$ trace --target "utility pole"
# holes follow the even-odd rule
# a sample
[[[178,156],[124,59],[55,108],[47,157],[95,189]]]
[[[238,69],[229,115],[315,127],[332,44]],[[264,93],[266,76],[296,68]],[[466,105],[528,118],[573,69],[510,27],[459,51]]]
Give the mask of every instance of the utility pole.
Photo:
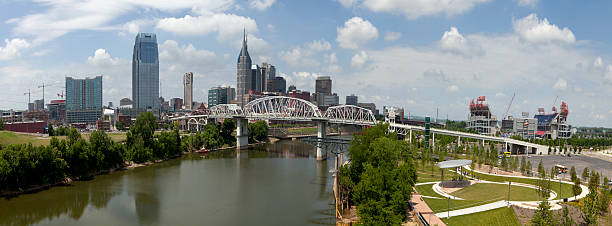
[[[450,197],[447,197],[448,203],[447,212],[447,216],[449,220],[450,218]]]
[[[507,200],[508,208],[510,205],[509,201],[510,199],[510,191],[511,181],[509,181],[508,188],[508,196]]]

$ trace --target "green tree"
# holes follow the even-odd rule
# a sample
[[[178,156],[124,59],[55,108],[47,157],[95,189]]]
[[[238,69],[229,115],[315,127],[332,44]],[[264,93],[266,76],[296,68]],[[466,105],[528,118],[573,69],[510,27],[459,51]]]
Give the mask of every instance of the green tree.
[[[235,137],[231,134],[235,131],[236,127],[236,124],[234,120],[230,118],[227,118],[226,120],[225,118],[221,126],[221,135],[226,144],[230,145],[231,147],[235,142]]]
[[[502,157],[501,163],[501,167],[502,167],[504,171],[508,171],[508,161],[506,156],[505,153]]]
[[[545,174],[545,171],[543,165],[542,159],[540,159],[538,166],[538,172],[540,175]]]
[[[581,183],[579,178],[578,180],[577,176],[574,180],[574,186],[573,184],[572,189],[574,197],[575,197],[580,194],[582,190],[580,185]]]
[[[0,130],[4,130],[4,120],[3,122],[2,118],[0,118]]]
[[[583,181],[585,181],[586,183],[588,176],[589,178],[589,171],[588,167],[586,167],[583,169],[582,176]]]
[[[574,166],[573,165],[570,169],[570,171],[571,181],[575,181],[577,177],[577,175],[576,170]]]
[[[217,127],[213,125],[209,124],[205,126],[204,131],[201,135],[203,143],[204,146],[208,148],[217,148],[224,144],[223,139],[219,133],[219,131]]]
[[[254,123],[250,123],[248,126],[249,136],[249,140],[253,142],[256,141],[263,141],[267,138],[268,132],[268,126],[266,122],[262,120],[261,120]]]
[[[48,127],[48,131],[47,132],[49,136],[55,136],[55,134],[54,130],[53,125],[50,124],[46,127]]]
[[[539,203],[538,209],[534,212],[534,215],[531,221],[532,224],[536,226],[553,226],[557,225],[554,219],[553,213],[550,209],[550,205],[547,200],[545,200]]]
[[[531,175],[532,173],[531,174],[532,169],[532,165],[530,161],[527,161],[526,167],[526,171],[527,175]]]
[[[525,156],[522,156],[520,166],[520,170],[522,174],[526,174],[527,164],[526,166],[527,161]]]
[[[152,148],[154,145],[154,135],[155,130],[159,127],[152,112],[143,112],[137,117],[134,123],[130,128],[130,130],[127,134],[127,138],[126,143],[130,146],[136,144],[136,137],[140,137],[143,143],[144,147]]]

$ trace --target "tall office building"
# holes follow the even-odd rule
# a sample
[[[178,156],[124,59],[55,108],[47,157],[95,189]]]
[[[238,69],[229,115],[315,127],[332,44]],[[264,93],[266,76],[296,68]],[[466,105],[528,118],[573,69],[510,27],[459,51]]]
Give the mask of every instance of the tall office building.
[[[94,78],[76,79],[70,77],[66,77],[66,119],[68,123],[85,123],[92,124],[101,118],[103,105],[102,102],[103,97],[102,86],[102,76],[98,76]]]
[[[185,105],[187,110],[191,110],[193,103],[192,95],[193,93],[193,72],[189,72],[185,74],[183,78],[184,90],[184,99]]]
[[[358,97],[355,95],[353,94],[349,96],[346,96],[346,100],[345,104],[348,105],[352,105],[356,106],[358,103]]]
[[[214,87],[208,90],[208,106],[210,107],[221,104],[228,104],[231,102],[234,90],[234,89],[228,86],[225,87],[221,86],[217,86],[219,87]]]
[[[152,33],[139,33],[136,37],[133,53],[132,70],[132,94],[133,108],[138,109],[157,109],[159,106],[159,71],[158,48],[156,37],[156,35]]]
[[[332,92],[332,81],[330,77],[331,76],[321,76],[316,79],[316,84],[315,91],[316,93],[331,94]]]
[[[263,91],[268,92],[273,92],[274,86],[274,80],[276,77],[276,73],[275,66],[265,62],[263,62],[261,68],[260,68],[262,76],[262,83]]]
[[[243,100],[244,94],[248,94],[248,92],[252,86],[252,62],[247,49],[247,44],[246,33],[244,33],[243,40],[242,48],[237,61],[237,101],[242,107],[247,103]]]
[[[250,90],[253,90],[257,92],[261,92],[263,91],[262,86],[262,74],[260,68],[257,64],[253,64],[251,68],[251,86]]]

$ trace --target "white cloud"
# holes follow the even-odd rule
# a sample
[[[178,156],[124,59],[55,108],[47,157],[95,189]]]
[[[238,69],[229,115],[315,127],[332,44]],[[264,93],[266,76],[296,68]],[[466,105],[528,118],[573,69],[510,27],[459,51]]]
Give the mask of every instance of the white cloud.
[[[303,90],[310,91],[314,90],[314,86],[315,82],[316,79],[321,76],[326,76],[323,74],[312,72],[293,72],[291,75],[287,74],[281,72],[280,75],[287,80],[287,85],[295,85],[297,89]]]
[[[456,85],[451,85],[447,87],[446,91],[449,92],[457,92],[459,91],[459,87]]]
[[[467,50],[467,42],[463,35],[459,33],[458,29],[455,27],[451,27],[449,31],[445,31],[440,41],[440,44],[442,49],[451,50],[455,51],[462,52]]]
[[[5,40],[5,45],[4,47],[0,46],[0,60],[8,60],[17,58],[21,55],[21,51],[30,47],[30,43],[23,39],[15,38],[10,40],[6,39]]]
[[[542,20],[539,19],[536,14],[531,14],[523,18],[516,20],[513,19],[514,30],[524,39],[530,42],[537,43],[543,43],[557,41],[573,44],[576,40],[573,32],[569,28],[565,27],[561,29],[556,25],[552,24],[545,18]]]
[[[270,24],[266,25],[267,30],[271,32],[276,32],[276,27],[274,25]]]
[[[499,92],[495,94],[495,96],[501,98],[505,97],[505,94],[500,92]]]
[[[173,65],[181,64],[185,66],[180,68],[187,71],[185,72],[193,70],[197,68],[204,69],[200,71],[204,74],[206,67],[216,65],[214,64],[218,63],[216,54],[214,52],[207,50],[199,50],[195,48],[192,44],[184,45],[180,46],[177,41],[171,40],[167,40],[162,44],[160,46],[160,52],[159,54],[160,62],[164,62],[164,64]]]
[[[162,30],[181,35],[205,35],[212,32],[218,32],[217,40],[222,41],[235,40],[243,31],[244,28],[250,33],[258,31],[256,21],[250,18],[233,14],[217,13],[205,13],[198,16],[185,15],[183,18],[174,18],[172,17],[159,20],[157,24],[157,28]]]
[[[610,84],[612,84],[612,65],[608,65],[607,69],[604,74],[604,77],[603,78],[605,83]]]
[[[333,63],[337,63],[338,60],[335,52],[334,52],[330,53],[331,54],[325,56],[327,62],[333,64]]]
[[[395,41],[401,38],[401,33],[397,32],[387,32],[384,39],[386,40],[384,41]]]
[[[601,57],[597,57],[594,61],[593,63],[593,67],[598,68],[602,68],[603,66],[603,61]]]
[[[89,56],[87,60],[87,64],[94,66],[100,66],[100,67],[116,65],[120,63],[120,59],[118,58],[112,58],[108,52],[104,49],[100,48],[95,51],[93,56]]]
[[[326,51],[331,49],[331,45],[328,41],[322,40],[313,40],[313,41],[307,44],[307,46],[311,49],[315,51]]]
[[[360,45],[364,44],[369,41],[377,38],[379,34],[377,28],[368,21],[363,19],[360,17],[353,17],[345,22],[343,27],[338,27],[337,30],[338,35],[336,40],[342,48],[352,49],[356,49],[360,47]]]
[[[313,55],[313,53],[311,50],[302,48],[303,47],[297,46],[292,49],[293,50],[287,51],[281,51],[279,55],[282,60],[283,60],[291,66],[297,66],[299,65],[309,67],[315,66],[319,66],[320,64],[319,62],[309,57]]]
[[[201,12],[217,12],[231,9],[234,3],[234,0],[189,0],[155,1],[113,0],[102,1],[96,0],[64,0],[62,1],[37,1],[39,5],[35,7],[44,8],[44,12],[31,14],[17,18],[9,19],[6,23],[16,24],[13,30],[16,34],[35,36],[34,43],[37,44],[54,39],[76,30],[123,30],[123,26],[110,24],[120,17],[140,9],[151,10],[151,9],[166,12],[177,12],[190,9]]]
[[[376,0],[364,0],[361,4],[364,7],[375,12],[385,12],[395,14],[402,14],[409,19],[416,19],[420,17],[434,15],[445,14],[449,16],[463,13],[472,9],[475,5],[488,2],[491,0],[434,0],[426,1],[388,0],[384,1]],[[350,7],[358,1],[343,0],[339,1],[346,7]]]
[[[337,0],[339,3],[345,7],[347,7],[347,8],[352,6],[354,4],[358,2],[358,0]]]
[[[567,83],[568,82],[564,79],[560,78],[561,79],[558,79],[556,83],[553,85],[553,89],[559,91],[566,91],[568,86]]]
[[[261,11],[265,10],[272,6],[276,1],[277,0],[249,0],[249,3],[250,7]]]
[[[518,4],[519,6],[528,7],[535,7],[537,4],[539,0],[518,0]]]
[[[360,68],[364,66],[368,59],[368,56],[366,52],[365,51],[361,51],[353,56],[351,59],[351,66],[358,68]]]

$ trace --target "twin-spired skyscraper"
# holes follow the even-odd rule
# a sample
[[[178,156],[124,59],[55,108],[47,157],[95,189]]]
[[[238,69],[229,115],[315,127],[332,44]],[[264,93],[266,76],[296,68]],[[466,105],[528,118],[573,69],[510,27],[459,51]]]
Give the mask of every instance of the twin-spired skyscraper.
[[[152,33],[139,33],[136,37],[133,53],[132,72],[132,90],[133,108],[138,109],[159,109],[159,71],[158,48],[156,37],[156,35]]]

